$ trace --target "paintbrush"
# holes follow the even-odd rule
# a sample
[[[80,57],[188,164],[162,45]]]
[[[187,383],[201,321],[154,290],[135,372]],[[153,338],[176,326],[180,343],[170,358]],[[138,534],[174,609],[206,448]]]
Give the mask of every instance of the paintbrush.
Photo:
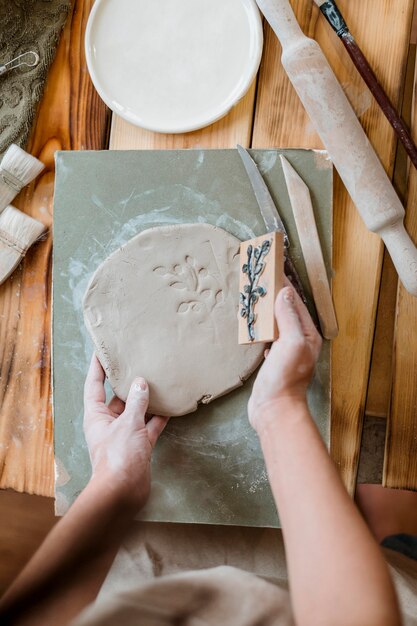
[[[11,203],[15,196],[41,172],[44,168],[44,164],[36,158],[26,152],[15,144],[11,144],[4,155],[0,165],[0,212]]]
[[[9,204],[0,215],[0,284],[2,284],[12,273],[19,264],[32,244],[36,242],[42,235],[46,231],[46,227],[40,222],[25,214]]]
[[[405,211],[385,171],[336,77],[320,47],[316,41],[305,36],[298,23],[288,0],[255,0],[280,40],[283,50],[281,60],[285,70],[313,123],[351,197],[369,230],[380,235],[389,251],[399,276],[405,287],[412,295],[417,296],[417,249],[404,227]]]
[[[417,148],[406,125],[397,112],[383,88],[362,51],[351,33],[339,9],[334,0],[314,0],[327,20],[343,43],[354,64],[373,95],[384,114],[393,128],[398,138],[402,143],[414,166],[417,168]]]

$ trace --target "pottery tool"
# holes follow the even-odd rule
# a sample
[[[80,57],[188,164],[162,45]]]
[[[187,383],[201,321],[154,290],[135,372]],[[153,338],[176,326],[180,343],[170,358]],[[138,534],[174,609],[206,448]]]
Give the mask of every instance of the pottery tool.
[[[10,71],[18,68],[23,66],[30,67],[34,67],[38,65],[40,58],[37,52],[29,51],[22,54],[8,62],[0,65],[0,76]]]
[[[274,310],[275,301],[279,291],[284,285],[284,232],[275,231],[241,243],[240,249],[240,264],[241,268],[240,277],[238,344],[267,343],[275,341],[278,337],[278,330]]]
[[[323,337],[327,339],[334,339],[338,333],[338,328],[325,264],[319,238],[309,189],[302,179],[284,156],[280,155],[281,162],[300,241],[309,280],[313,295]]]
[[[272,232],[277,231],[283,233],[284,253],[284,271],[292,284],[306,305],[307,301],[301,281],[289,254],[290,242],[285,226],[280,216],[274,201],[264,180],[256,164],[247,150],[240,145],[236,146],[244,165],[255,196],[263,219],[268,232]]]
[[[298,23],[288,0],[257,0],[258,5],[281,42],[283,51],[281,60],[286,71],[348,191],[369,230],[380,235],[389,251],[398,274],[405,287],[412,295],[417,296],[417,249],[405,229],[404,224],[405,211],[384,169],[370,143],[347,98],[317,42],[305,36]]]
[[[12,273],[19,264],[32,244],[36,242],[42,235],[45,232],[46,228],[42,223],[23,213],[9,204],[0,215],[0,284],[2,284]]]
[[[402,143],[414,166],[417,167],[417,148],[406,125],[397,112],[383,88],[365,56],[350,31],[335,1],[333,0],[314,0],[327,20],[341,40],[357,69],[375,98],[384,114],[393,128],[398,138]]]
[[[41,172],[44,168],[44,164],[34,157],[26,152],[15,144],[11,144],[4,155],[0,165],[0,212],[11,203],[15,196]]]

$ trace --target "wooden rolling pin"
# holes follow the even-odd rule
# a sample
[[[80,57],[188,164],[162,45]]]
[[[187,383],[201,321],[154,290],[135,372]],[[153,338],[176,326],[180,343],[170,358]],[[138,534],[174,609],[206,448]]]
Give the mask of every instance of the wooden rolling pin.
[[[256,0],[260,9],[270,24],[282,45],[282,63],[287,73],[348,191],[368,229],[380,235],[388,249],[403,285],[412,296],[417,296],[417,249],[406,231],[403,223],[405,211],[388,177],[318,43],[303,34],[288,0]]]

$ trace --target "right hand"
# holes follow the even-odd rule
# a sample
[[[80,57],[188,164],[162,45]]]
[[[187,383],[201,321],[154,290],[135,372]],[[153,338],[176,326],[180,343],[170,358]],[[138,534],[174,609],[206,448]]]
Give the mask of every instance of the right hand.
[[[254,384],[248,406],[249,421],[257,431],[266,412],[272,411],[275,415],[283,399],[292,402],[306,402],[306,392],[314,372],[315,367],[321,348],[322,340],[306,308],[293,287],[287,286],[279,292],[275,305],[275,313],[279,330],[279,339],[273,343],[259,372]]]

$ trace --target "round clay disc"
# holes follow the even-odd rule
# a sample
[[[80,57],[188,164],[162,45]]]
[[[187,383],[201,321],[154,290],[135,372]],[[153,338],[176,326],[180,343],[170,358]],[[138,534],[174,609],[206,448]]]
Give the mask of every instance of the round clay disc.
[[[263,344],[245,346],[238,343],[239,240],[220,228],[205,224],[188,224],[152,228],[139,234],[105,260],[95,273],[86,292],[83,305],[86,325],[94,342],[97,354],[116,395],[125,401],[134,377],[141,376],[148,381],[150,389],[149,413],[176,416],[183,415],[196,410],[199,403],[207,403],[243,384],[261,361],[264,348]]]

